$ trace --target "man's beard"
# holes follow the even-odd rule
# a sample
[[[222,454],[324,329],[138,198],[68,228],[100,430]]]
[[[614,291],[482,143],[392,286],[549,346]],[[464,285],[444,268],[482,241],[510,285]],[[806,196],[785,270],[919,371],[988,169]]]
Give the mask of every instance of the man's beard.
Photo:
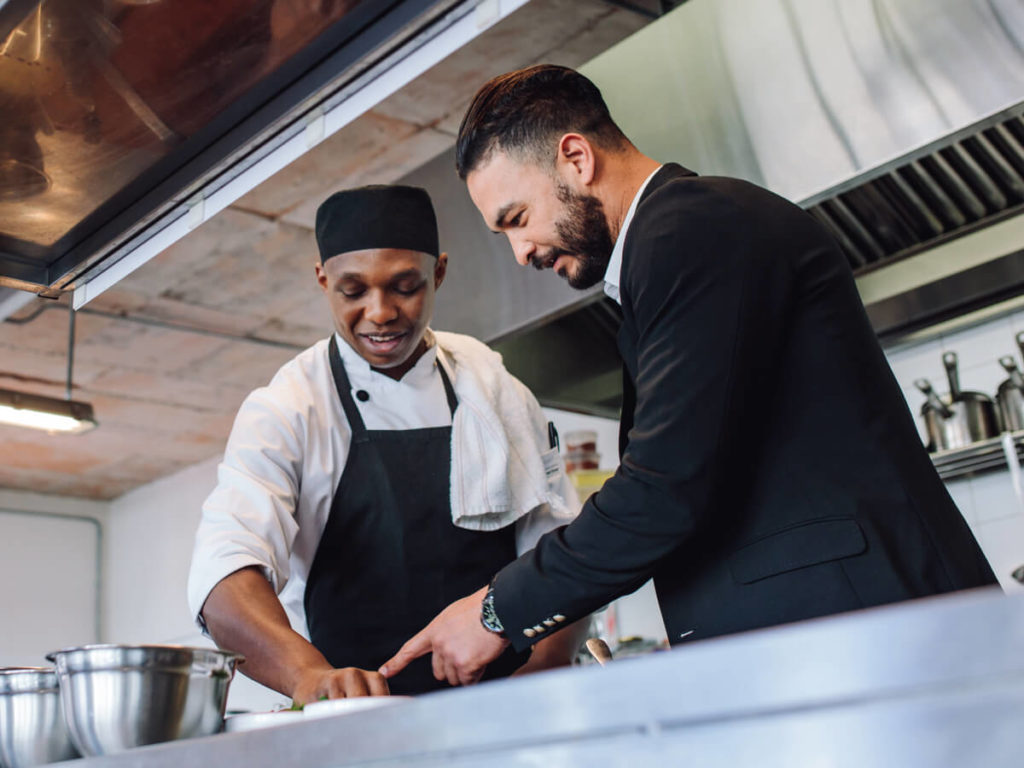
[[[561,242],[559,248],[533,259],[533,265],[538,269],[552,266],[560,255],[570,255],[575,257],[578,269],[574,272],[566,269],[566,279],[570,286],[580,290],[590,288],[604,279],[614,246],[609,226],[600,200],[593,196],[575,194],[567,185],[559,183],[557,187],[557,199],[565,205],[565,216],[554,224]]]

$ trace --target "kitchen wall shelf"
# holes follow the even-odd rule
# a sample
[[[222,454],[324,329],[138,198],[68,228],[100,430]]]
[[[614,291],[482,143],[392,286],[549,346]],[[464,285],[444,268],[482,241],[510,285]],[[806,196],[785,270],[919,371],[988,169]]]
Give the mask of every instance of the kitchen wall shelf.
[[[1006,469],[1007,463],[1002,443],[1003,437],[999,436],[974,443],[963,448],[947,450],[930,454],[939,475],[943,480],[989,470]],[[1024,461],[1024,431],[1011,432],[1018,461]]]

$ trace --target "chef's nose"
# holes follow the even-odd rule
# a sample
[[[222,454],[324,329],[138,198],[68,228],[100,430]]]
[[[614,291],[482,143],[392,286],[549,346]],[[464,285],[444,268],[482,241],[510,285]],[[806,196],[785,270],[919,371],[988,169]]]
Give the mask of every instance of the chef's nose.
[[[514,237],[510,235],[509,238],[514,254],[515,259],[518,264],[522,266],[527,266],[531,263],[531,258],[536,251],[536,245],[530,241],[523,238]]]
[[[366,319],[377,325],[384,325],[396,319],[398,315],[397,307],[389,300],[385,292],[379,291],[374,291],[369,295],[367,304],[364,313]]]

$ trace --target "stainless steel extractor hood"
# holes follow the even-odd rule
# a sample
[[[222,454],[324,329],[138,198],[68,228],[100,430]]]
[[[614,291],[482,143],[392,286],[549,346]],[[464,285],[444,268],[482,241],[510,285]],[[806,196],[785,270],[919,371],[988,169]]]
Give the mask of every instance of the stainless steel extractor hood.
[[[986,255],[987,267],[974,257],[930,273],[929,253],[994,225],[1007,223],[1024,208],[1024,2],[1007,0],[691,0],[580,68],[600,86],[615,119],[642,150],[661,161],[677,161],[705,175],[726,175],[749,179],[800,203],[834,232],[859,280],[870,280],[879,301],[867,307],[881,337],[891,338],[964,311],[1024,293],[1024,271],[1019,270],[1021,241]],[[516,267],[506,244],[488,233],[451,172],[451,157],[443,157],[408,177],[447,202],[440,213],[457,268],[450,270],[452,304],[438,307],[436,324],[490,339],[506,356],[508,365],[548,403],[614,416],[619,396],[619,365],[615,351],[616,307],[597,290],[580,295],[546,276]],[[918,274],[905,291],[876,290],[887,283],[887,271],[912,263]]]
[[[10,0],[0,3],[0,275],[0,286],[52,296],[74,289],[76,306],[159,252],[350,121],[526,2],[522,0],[481,3],[465,0],[155,0],[143,3],[94,0]]]
[[[992,118],[988,118],[804,201],[803,205],[835,234],[854,269],[861,273],[866,268],[876,268],[929,247],[941,241],[974,230],[1020,212],[1024,197],[1024,122],[1020,117],[1024,104],[1019,104]]]

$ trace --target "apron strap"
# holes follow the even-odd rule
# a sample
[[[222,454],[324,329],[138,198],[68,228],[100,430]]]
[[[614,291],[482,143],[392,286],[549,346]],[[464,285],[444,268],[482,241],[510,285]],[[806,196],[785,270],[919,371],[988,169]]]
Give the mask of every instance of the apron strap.
[[[450,411],[453,419],[458,403],[453,387],[440,356],[440,348],[438,351],[437,364],[444,388]]]
[[[334,382],[346,416],[354,437],[364,434],[366,430],[364,423],[351,395],[351,385],[344,368],[337,345],[336,336],[332,334],[329,344],[329,361]]]

